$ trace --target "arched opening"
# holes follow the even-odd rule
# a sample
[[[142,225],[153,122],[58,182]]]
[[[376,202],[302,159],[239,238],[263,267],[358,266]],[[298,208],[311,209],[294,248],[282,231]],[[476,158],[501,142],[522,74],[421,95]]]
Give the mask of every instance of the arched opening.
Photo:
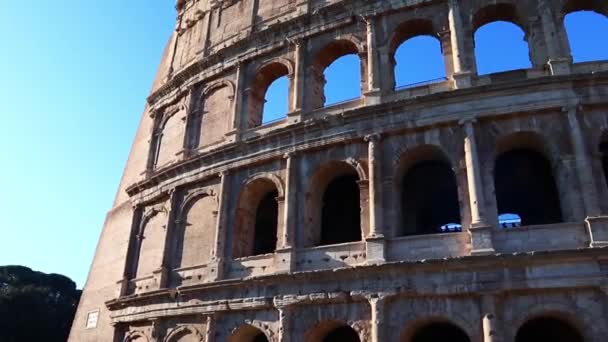
[[[287,115],[288,109],[289,87],[289,80],[287,76],[282,76],[271,83],[266,93],[264,108],[263,113],[262,124],[267,124],[284,119]]]
[[[267,342],[269,341],[266,335],[262,331],[255,327],[250,325],[244,325],[239,328],[228,338],[228,342]]]
[[[460,208],[458,198],[458,189],[455,175],[447,158],[436,147],[424,146],[410,152],[403,158],[401,175],[401,202],[402,224],[401,235],[418,235],[457,232],[461,231],[460,218]]]
[[[600,144],[599,148],[601,155],[602,166],[606,183],[608,186],[608,134],[604,134],[604,136],[601,143]]]
[[[246,185],[238,200],[236,215],[236,222],[233,239],[233,254],[235,258],[245,257],[258,255],[272,253],[276,250],[278,230],[278,203],[277,199],[280,195],[276,185],[272,180],[264,178],[259,178],[252,181]]]
[[[259,255],[275,252],[277,241],[278,208],[277,198],[278,196],[278,191],[273,191],[268,193],[263,197],[258,206],[255,221],[254,248],[253,255]]]
[[[418,36],[409,39],[400,45],[395,52],[395,89],[401,89],[428,84],[445,80],[446,78],[444,58],[442,54],[440,42],[436,37],[430,36]]]
[[[441,341],[458,342],[470,342],[468,335],[456,325],[446,322],[433,322],[423,326],[415,331],[411,338],[410,342],[437,342]]]
[[[290,69],[286,64],[279,62],[274,62],[264,66],[258,71],[248,93],[248,107],[247,128],[256,127],[269,122],[282,118],[286,114],[292,86],[287,77],[290,73]]]
[[[314,76],[312,105],[313,109],[321,108],[330,105],[355,99],[361,96],[363,65],[359,57],[357,46],[353,43],[347,40],[339,40],[329,44],[318,54],[314,64]]]
[[[556,185],[553,175],[551,164],[540,152],[527,148],[515,148],[502,153],[496,159],[494,172],[495,190],[499,215],[510,214],[518,215],[521,220],[521,225],[533,225],[557,223],[562,221],[562,216],[560,202]]]
[[[431,21],[427,20],[412,20],[399,25],[390,43],[390,54],[394,72],[394,85],[396,89],[401,89],[446,79],[446,74],[445,63],[441,45],[435,30]]]
[[[563,342],[584,342],[584,339],[578,330],[566,321],[552,317],[539,317],[528,321],[520,327],[516,335],[515,342],[535,342],[540,341]]]
[[[564,22],[570,45],[572,57],[574,62],[585,62],[603,60],[608,60],[608,45],[599,43],[598,38],[608,36],[608,19],[605,15],[589,10],[571,12],[566,15]]]
[[[474,17],[473,21],[474,33],[475,51],[477,66],[477,71],[479,75],[522,69],[531,68],[530,53],[527,41],[527,36],[523,29],[518,17],[515,7],[509,4],[498,4],[489,6],[479,11]]]
[[[327,245],[359,241],[362,239],[360,215],[360,195],[357,175],[353,174],[348,174],[337,177],[330,182],[325,191],[322,202],[323,204],[322,210],[321,237],[320,245]]]
[[[323,338],[322,342],[361,342],[358,334],[352,327],[345,325],[336,328],[332,330]]]

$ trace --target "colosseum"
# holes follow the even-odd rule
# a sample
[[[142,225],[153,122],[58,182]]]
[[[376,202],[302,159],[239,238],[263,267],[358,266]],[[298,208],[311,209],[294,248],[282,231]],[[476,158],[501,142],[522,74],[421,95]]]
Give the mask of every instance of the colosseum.
[[[575,62],[564,18],[585,11],[608,17],[608,2],[599,0],[181,0],[176,3],[177,23],[163,55],[112,209],[108,214],[70,336],[70,341],[157,342],[287,342],[393,342],[606,342],[608,334],[608,60]],[[511,23],[524,31],[531,65],[527,68],[486,74],[477,71],[475,32],[484,25],[499,21]],[[395,82],[396,48],[410,39],[422,35],[437,39],[445,66],[445,78],[399,88]],[[337,58],[352,54],[360,61],[361,97],[327,106],[324,72]],[[264,120],[265,97],[271,83],[284,76],[288,81],[288,112],[278,120]]]

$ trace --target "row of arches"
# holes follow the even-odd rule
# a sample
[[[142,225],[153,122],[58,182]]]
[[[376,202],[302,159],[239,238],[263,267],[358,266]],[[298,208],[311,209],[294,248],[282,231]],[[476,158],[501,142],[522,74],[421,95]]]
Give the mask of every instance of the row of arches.
[[[532,133],[524,132],[505,140],[513,141],[530,141],[528,145],[517,145],[500,152],[496,157],[493,174],[499,223],[505,228],[523,225],[537,225],[563,222],[562,207],[553,168],[554,162],[545,154],[539,137]],[[400,228],[396,235],[403,236],[461,232],[461,209],[457,176],[449,159],[438,147],[426,145],[412,150],[403,158],[392,187],[400,198]],[[362,228],[362,209],[366,204],[361,201],[362,192],[360,184],[363,180],[352,166],[345,162],[335,162],[317,172],[310,183],[315,188],[310,190],[307,202],[311,225],[306,230],[314,233],[316,227],[320,228],[320,232],[312,238],[310,247],[360,241],[365,237]],[[244,236],[255,236],[249,240],[259,244],[259,239],[266,239],[265,249],[245,249],[235,246],[234,250],[236,258],[271,252],[271,246],[276,246],[279,220],[268,218],[278,213],[277,190],[275,182],[267,181],[264,189],[254,199],[248,195],[261,180],[245,185],[239,201],[240,207],[247,206],[256,210],[239,210],[237,214],[241,221],[240,230],[235,235],[240,237],[237,242],[242,243]]]
[[[520,132],[499,139],[492,172],[497,217],[494,222],[504,229],[563,222],[565,217],[556,175],[560,174],[560,161],[553,158],[541,136],[532,132]],[[397,215],[390,237],[462,232],[462,191],[454,163],[438,146],[423,145],[408,150],[398,159],[387,197],[392,197]],[[173,225],[167,231],[168,211],[160,206],[147,209],[135,230],[137,245],[132,258],[135,269],[131,274],[136,278],[149,276],[161,263],[175,269],[206,264],[211,260],[217,226],[219,199],[216,193],[207,189],[190,192],[183,200]],[[361,241],[368,235],[365,226],[368,188],[366,170],[361,164],[348,160],[325,163],[309,175],[308,188],[299,190],[306,196],[301,196],[304,230],[296,234],[301,240],[294,242],[297,247],[314,247]],[[230,257],[238,258],[275,253],[285,232],[285,205],[298,207],[300,203],[286,203],[285,186],[281,178],[272,173],[263,173],[248,179],[235,189],[236,200],[233,217]],[[597,148],[605,179],[598,180],[597,184],[608,184],[608,134],[604,134]],[[168,260],[163,262],[163,255],[168,255]]]
[[[584,342],[583,336],[576,327],[566,320],[550,315],[534,317],[526,322],[516,331],[515,342],[535,342],[542,341],[565,342]],[[457,325],[447,320],[429,320],[404,331],[400,339],[403,342],[436,342],[440,341],[461,342],[471,342],[472,340],[464,330]],[[333,321],[322,323],[307,334],[303,341],[310,342],[359,342],[363,341],[357,331],[347,324],[341,322]],[[240,328],[229,338],[228,342],[266,342],[270,341],[264,332],[250,325],[246,325]]]
[[[486,8],[476,15],[473,24],[476,67],[479,75],[530,68],[532,64],[528,42],[529,30],[519,19],[513,6],[504,4]],[[394,88],[399,89],[446,79],[447,73],[446,69],[447,61],[439,31],[430,20],[411,20],[398,27],[392,38],[388,49],[394,75]],[[319,92],[320,99],[316,100],[316,107],[326,106],[360,97],[363,87],[361,82],[364,66],[357,45],[348,41],[339,41],[328,46],[319,53],[321,57],[315,65],[315,72],[323,87]],[[563,22],[569,41],[574,62],[584,62],[600,60],[608,60],[608,48],[597,44],[594,38],[608,34],[608,19],[605,14],[592,11],[593,7],[579,7],[571,7]],[[288,79],[289,71],[285,67],[280,74],[269,74],[268,85],[259,89],[262,108],[262,123],[268,123],[283,118],[288,111],[288,94],[293,86]],[[266,79],[265,70],[260,70],[257,74],[263,74]]]

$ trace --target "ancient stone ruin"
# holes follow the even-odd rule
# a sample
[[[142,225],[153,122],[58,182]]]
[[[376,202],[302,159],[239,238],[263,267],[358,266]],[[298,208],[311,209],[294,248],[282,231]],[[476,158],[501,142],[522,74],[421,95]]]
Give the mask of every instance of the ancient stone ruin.
[[[167,45],[114,204],[107,217],[69,341],[158,342],[226,341],[233,342],[326,342],[335,341],[455,342],[608,341],[608,60],[575,63],[563,18],[583,10],[608,15],[606,0],[178,0],[176,28]],[[523,31],[529,50],[530,68],[487,74],[478,73],[474,34],[481,26],[498,21],[511,22]],[[396,47],[420,34],[437,38],[445,65],[445,78],[403,87],[395,87]],[[324,71],[339,57],[354,54],[360,61],[361,97],[327,106]],[[288,114],[270,123],[264,119],[265,96],[271,83],[285,75],[288,80]],[[597,44],[606,44],[606,36],[596,36]]]

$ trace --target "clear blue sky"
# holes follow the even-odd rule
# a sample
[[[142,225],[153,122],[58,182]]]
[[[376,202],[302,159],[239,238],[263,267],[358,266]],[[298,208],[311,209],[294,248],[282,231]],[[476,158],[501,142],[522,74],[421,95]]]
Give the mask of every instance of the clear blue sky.
[[[106,213],[110,209],[140,116],[165,43],[174,26],[174,0],[109,0],[99,1],[65,0],[61,1],[35,0],[31,1],[2,1],[0,5],[0,35],[3,46],[0,61],[1,88],[0,95],[2,123],[0,127],[0,146],[2,193],[0,197],[0,265],[13,264],[24,265],[41,271],[65,274],[83,286]],[[398,86],[442,77],[441,56],[437,55],[438,44],[431,39],[420,39],[399,49],[398,58],[418,67],[407,70],[401,67],[407,63],[398,64]],[[328,104],[359,95],[358,60],[352,56],[336,62],[328,72]],[[487,41],[488,50],[504,58],[487,64],[487,70],[500,69],[504,60],[518,67],[523,59],[514,57],[520,50],[507,42],[510,37],[521,35],[515,43],[521,43],[522,34],[515,31],[513,35]],[[585,45],[594,55],[584,58],[608,57],[608,47],[598,40],[608,35],[608,20],[598,21],[581,20],[575,27],[592,27],[598,32],[602,23],[604,35]],[[282,101],[270,101],[267,106],[269,112],[282,113],[286,107],[285,95]],[[270,99],[281,92],[279,84],[269,91]]]

